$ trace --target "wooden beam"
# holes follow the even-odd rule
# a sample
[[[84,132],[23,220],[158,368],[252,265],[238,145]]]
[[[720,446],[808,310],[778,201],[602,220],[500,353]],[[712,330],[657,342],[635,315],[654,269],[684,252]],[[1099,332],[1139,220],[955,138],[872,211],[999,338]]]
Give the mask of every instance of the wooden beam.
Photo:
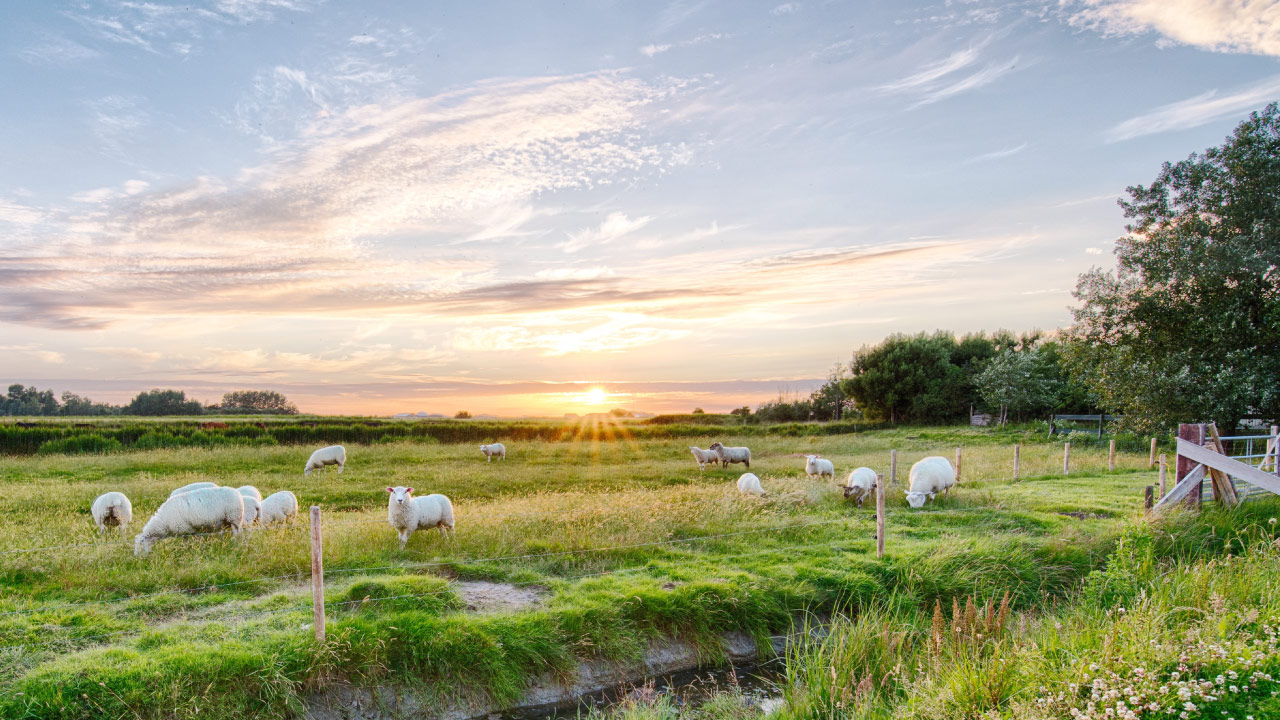
[[[1187,441],[1178,440],[1178,453],[1192,461],[1206,465],[1275,494],[1280,495],[1280,478],[1247,464]]]
[[[1238,505],[1239,500],[1231,479],[1225,473],[1210,466],[1210,474],[1215,500],[1228,506]],[[1208,428],[1209,442],[1216,451],[1225,456],[1226,451],[1215,423],[1209,423]]]
[[[1190,494],[1193,489],[1198,489],[1206,473],[1204,465],[1197,465],[1176,484],[1173,489],[1156,503],[1153,509],[1157,510],[1174,505]]]

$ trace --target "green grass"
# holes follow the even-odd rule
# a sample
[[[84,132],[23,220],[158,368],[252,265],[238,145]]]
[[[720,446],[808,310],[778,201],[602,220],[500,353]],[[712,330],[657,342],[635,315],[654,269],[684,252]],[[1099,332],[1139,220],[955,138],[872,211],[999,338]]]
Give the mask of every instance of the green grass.
[[[963,429],[898,429],[856,435],[658,440],[619,436],[612,441],[509,443],[508,461],[487,463],[473,445],[395,443],[350,447],[347,471],[301,475],[309,448],[279,446],[163,449],[88,456],[47,456],[0,459],[0,551],[84,544],[81,548],[0,554],[0,717],[258,718],[298,715],[307,694],[326,682],[411,684],[428,702],[441,687],[514,700],[528,679],[543,671],[564,672],[582,655],[635,661],[651,638],[678,636],[699,644],[714,658],[721,632],[738,629],[762,637],[785,630],[803,613],[876,606],[891,596],[902,611],[927,612],[936,600],[1010,592],[1015,609],[1033,609],[1067,596],[1108,556],[1127,519],[1141,509],[1141,486],[1155,482],[1144,453],[1121,453],[1116,472],[1107,472],[1105,446],[1073,445],[1073,475],[1061,478],[1061,445],[1014,432]],[[161,541],[149,557],[137,559],[118,534],[100,541],[87,512],[95,495],[110,489],[126,492],[135,506],[135,533],[174,487],[198,480],[295,492],[303,504],[323,507],[329,642],[319,647],[310,634],[309,554],[305,522],[247,533]],[[898,449],[899,485],[889,493],[888,558],[875,559],[873,511],[846,504],[833,482],[804,478],[803,453],[832,458],[842,475],[860,464],[888,473],[889,448]],[[451,496],[459,524],[453,540],[418,532],[402,552],[386,519],[384,486],[403,485]],[[953,458],[956,445],[964,445],[963,485],[946,498],[911,512],[901,496],[910,462],[933,453]],[[753,470],[771,492],[763,499],[740,497],[732,484],[743,468],[699,472],[687,448],[716,440],[753,447]],[[469,612],[450,580],[498,580],[538,590],[544,601],[532,610],[486,614]],[[1011,481],[1012,441],[1023,441],[1022,482]]]

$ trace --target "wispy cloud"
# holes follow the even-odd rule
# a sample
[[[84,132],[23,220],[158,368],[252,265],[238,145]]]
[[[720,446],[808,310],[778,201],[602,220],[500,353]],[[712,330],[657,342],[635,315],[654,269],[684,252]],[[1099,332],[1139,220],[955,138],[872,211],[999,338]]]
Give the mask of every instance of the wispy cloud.
[[[994,82],[1015,69],[1020,59],[1016,56],[1003,63],[989,65],[979,71],[958,80],[924,91],[922,97],[911,107],[916,108],[935,103],[950,98],[968,91],[979,89]]]
[[[650,216],[645,216],[632,219],[622,212],[613,212],[608,215],[598,228],[584,228],[569,235],[568,239],[555,245],[567,253],[574,253],[590,246],[607,244],[643,228],[654,219]]]
[[[1280,97],[1280,75],[1267,78],[1251,86],[1220,96],[1217,90],[1211,90],[1191,98],[1162,106],[1117,124],[1106,133],[1106,142],[1117,142],[1147,135],[1193,128],[1215,121],[1236,116],[1257,108]]]
[[[54,65],[67,65],[100,57],[101,53],[66,37],[50,35],[38,43],[25,48],[18,52],[18,56],[25,62]]]
[[[1019,61],[1017,56],[1003,62],[989,63],[980,69],[962,75],[961,71],[969,69],[978,63],[982,50],[995,36],[988,37],[966,49],[957,51],[945,58],[925,64],[916,71],[899,79],[878,85],[874,89],[885,93],[915,95],[917,99],[910,109],[922,107],[989,85],[1015,69]]]
[[[926,65],[916,72],[900,79],[878,86],[877,89],[887,92],[899,92],[916,89],[931,84],[945,76],[964,68],[974,63],[979,58],[979,50],[974,47],[952,53],[946,58]]]
[[[709,4],[710,0],[676,0],[667,5],[658,16],[656,26],[659,33],[666,33],[685,22],[698,13]]]
[[[989,152],[970,157],[964,160],[961,164],[968,165],[1002,159],[1018,154],[1029,147],[1029,143],[1024,142],[1019,145]]]
[[[692,331],[686,328],[655,327],[650,317],[622,313],[607,313],[600,316],[588,315],[567,327],[557,320],[554,326],[524,325],[512,325],[496,327],[465,327],[453,332],[450,346],[460,351],[481,352],[535,350],[549,356],[557,356],[586,352],[620,353],[643,347],[687,337]]]
[[[651,58],[659,54],[666,52],[672,48],[672,44],[651,44],[653,43],[640,47],[640,53]]]
[[[1280,3],[1275,0],[1080,0],[1076,2],[1063,2],[1072,10],[1068,20],[1074,26],[1092,29],[1109,36],[1139,35],[1154,32],[1160,35],[1162,45],[1183,44],[1217,52],[1240,53],[1280,56]]]
[[[186,55],[193,51],[193,44],[205,37],[208,26],[223,26],[273,20],[281,11],[298,12],[308,10],[317,3],[300,0],[219,0],[206,7],[190,5],[170,5],[158,2],[140,2],[133,0],[110,0],[97,6],[84,5],[64,12],[65,16],[73,20],[102,40],[154,54]]]
[[[775,6],[770,12],[774,15],[784,15],[796,13],[801,9],[801,4],[797,2],[788,2]]]
[[[726,33],[706,33],[686,40],[675,43],[657,44],[649,44],[641,47],[639,51],[643,54],[651,58],[659,54],[666,52],[674,47],[686,48],[724,39],[731,36]]]

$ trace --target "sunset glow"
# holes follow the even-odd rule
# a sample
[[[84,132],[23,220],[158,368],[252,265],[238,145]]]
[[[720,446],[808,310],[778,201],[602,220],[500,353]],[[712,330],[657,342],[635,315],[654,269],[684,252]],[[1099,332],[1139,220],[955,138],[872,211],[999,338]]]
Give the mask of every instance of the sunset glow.
[[[855,349],[895,332],[1054,329],[1067,323],[1075,277],[1095,264],[1106,266],[1125,222],[1115,198],[1165,161],[1217,143],[1245,113],[1280,95],[1275,39],[1232,29],[1270,26],[1262,19],[1220,17],[1228,3],[1180,14],[1162,4],[1114,0],[1017,5],[988,2],[764,3],[511,4],[499,13],[481,4],[243,0],[179,5],[92,0],[76,4],[16,3],[6,10],[0,66],[12,100],[0,109],[0,350],[4,379],[119,403],[150,387],[173,387],[207,403],[238,387],[279,390],[309,412],[382,414],[409,411],[553,415],[619,406],[650,412],[724,411],[790,393],[806,394]]]

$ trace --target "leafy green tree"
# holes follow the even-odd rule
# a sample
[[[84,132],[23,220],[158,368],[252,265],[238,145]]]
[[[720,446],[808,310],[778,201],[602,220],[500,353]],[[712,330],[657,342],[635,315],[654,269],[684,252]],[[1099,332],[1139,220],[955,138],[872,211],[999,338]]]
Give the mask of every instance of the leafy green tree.
[[[1081,304],[1075,310],[1067,356],[1073,375],[1095,393],[1106,410],[1124,416],[1126,424],[1136,429],[1152,429],[1194,420],[1214,420],[1223,428],[1234,427],[1242,416],[1255,413],[1274,420],[1280,413],[1280,220],[1280,109],[1273,103],[1240,124],[1223,145],[1163,166],[1152,185],[1128,187],[1129,200],[1122,201],[1128,234],[1116,241],[1117,268],[1112,273],[1095,268],[1081,276],[1074,295]]]
[[[470,412],[463,410],[461,410],[455,413],[454,419],[470,419],[472,416]]]
[[[692,412],[692,414],[703,414],[706,412],[700,407],[696,407]]]
[[[855,352],[849,367],[851,376],[844,383],[846,392],[867,417],[895,422],[937,422],[959,418],[967,408],[963,370],[951,361],[958,344],[952,334],[939,332],[932,335],[892,335],[876,346],[866,346]]]
[[[58,414],[65,416],[96,416],[120,414],[121,407],[102,403],[97,403],[88,398],[82,397],[65,390],[61,395],[61,407]]]
[[[54,415],[58,414],[59,406],[58,401],[51,390],[41,391],[34,387],[26,387],[20,384],[13,384],[8,387],[6,395],[0,399],[0,415],[13,416],[29,416]]]
[[[984,365],[984,369],[975,376],[975,383],[978,394],[990,406],[999,408],[999,421],[1002,426],[1006,424],[1011,411],[1017,413],[1048,402],[1052,395],[1050,381],[1044,375],[1035,350],[1020,352],[1013,349],[1006,349]]]
[[[221,411],[227,413],[284,414],[297,414],[298,410],[283,394],[274,391],[258,390],[239,390],[230,392],[224,394],[221,403]]]
[[[166,416],[171,415],[180,416],[204,414],[204,406],[196,399],[187,400],[184,391],[169,389],[153,389],[138,394],[123,410],[124,414],[148,416]]]

